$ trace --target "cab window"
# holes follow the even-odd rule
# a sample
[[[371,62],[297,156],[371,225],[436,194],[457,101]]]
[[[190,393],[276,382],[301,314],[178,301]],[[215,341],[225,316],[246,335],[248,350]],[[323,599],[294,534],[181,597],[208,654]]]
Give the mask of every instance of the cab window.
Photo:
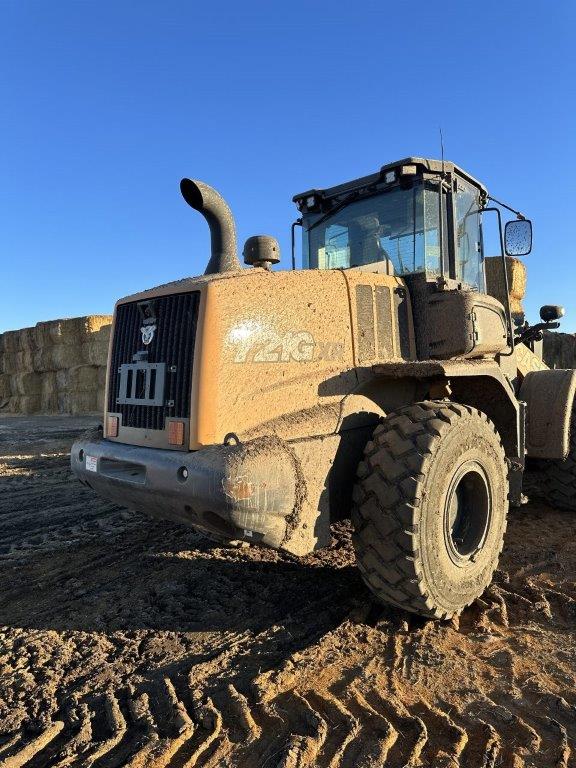
[[[482,254],[480,227],[480,201],[479,190],[459,179],[456,196],[456,278],[481,292],[485,292],[485,284]]]

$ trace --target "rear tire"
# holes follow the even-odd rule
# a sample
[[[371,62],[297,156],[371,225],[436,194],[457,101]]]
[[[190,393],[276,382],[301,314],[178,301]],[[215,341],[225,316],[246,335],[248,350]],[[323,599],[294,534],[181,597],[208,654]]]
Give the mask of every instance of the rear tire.
[[[353,540],[358,564],[365,582],[379,600],[427,617],[447,619],[474,601],[491,581],[503,544],[508,504],[508,483],[505,456],[498,433],[485,414],[466,406],[448,402],[425,401],[402,409],[389,415],[376,429],[359,465],[352,514],[354,529]]]
[[[540,491],[547,502],[552,506],[571,511],[576,511],[576,406],[572,411],[568,458],[564,460],[546,460],[538,464],[541,470],[540,481]]]

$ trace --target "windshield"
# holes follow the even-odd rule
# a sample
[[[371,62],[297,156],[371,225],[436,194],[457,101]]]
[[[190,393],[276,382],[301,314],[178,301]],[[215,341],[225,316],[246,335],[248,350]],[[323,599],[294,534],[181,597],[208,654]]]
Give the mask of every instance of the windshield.
[[[424,184],[420,182],[407,189],[396,187],[374,196],[352,202],[328,216],[320,214],[303,216],[303,243],[304,267],[314,269],[346,268],[383,262],[389,274],[406,274],[426,271],[432,274],[441,274],[439,223],[439,209],[438,186],[431,183]]]

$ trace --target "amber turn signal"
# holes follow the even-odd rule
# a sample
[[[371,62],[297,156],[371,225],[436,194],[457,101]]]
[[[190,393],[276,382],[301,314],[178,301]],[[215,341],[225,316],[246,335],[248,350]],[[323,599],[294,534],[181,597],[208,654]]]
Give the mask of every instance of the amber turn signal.
[[[106,437],[117,437],[119,428],[119,418],[116,416],[107,416],[107,424]]]
[[[184,442],[184,422],[180,421],[170,421],[168,424],[168,443],[171,445],[176,445],[181,446]]]

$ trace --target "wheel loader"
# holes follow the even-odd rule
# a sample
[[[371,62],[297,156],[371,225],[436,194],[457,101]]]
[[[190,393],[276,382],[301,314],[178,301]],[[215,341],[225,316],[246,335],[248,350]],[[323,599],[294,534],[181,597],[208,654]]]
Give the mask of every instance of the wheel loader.
[[[302,555],[330,544],[330,524],[351,516],[357,562],[365,582],[378,600],[427,617],[448,619],[475,600],[490,582],[502,549],[509,506],[520,506],[526,461],[538,461],[553,502],[570,509],[576,507],[576,370],[548,370],[537,353],[543,330],[557,327],[563,308],[543,306],[541,324],[525,324],[512,291],[521,264],[517,258],[531,251],[532,225],[521,213],[491,197],[482,183],[451,162],[411,157],[382,166],[376,173],[330,188],[309,190],[293,197],[300,213],[292,228],[292,270],[273,269],[281,257],[276,239],[261,234],[246,240],[242,268],[237,252],[234,218],[222,197],[206,183],[182,179],[183,199],[206,219],[211,232],[211,254],[204,275],[175,281],[119,300],[115,307],[109,354],[103,430],[83,436],[72,448],[71,467],[82,483],[118,505],[185,524],[221,540],[240,540]],[[499,235],[501,254],[485,258],[483,228],[490,216]],[[302,232],[302,268],[296,269],[294,247],[298,227]],[[502,211],[511,219],[502,228]]]

